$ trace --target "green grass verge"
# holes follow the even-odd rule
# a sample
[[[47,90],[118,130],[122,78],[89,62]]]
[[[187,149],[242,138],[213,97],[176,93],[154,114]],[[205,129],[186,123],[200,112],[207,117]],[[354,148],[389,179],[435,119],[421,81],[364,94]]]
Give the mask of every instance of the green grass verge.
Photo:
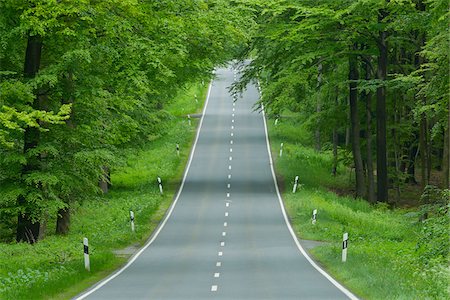
[[[308,143],[307,136],[293,118],[285,118],[275,126],[273,120],[268,121],[271,145],[277,173],[283,190],[283,199],[294,230],[299,238],[325,242],[309,251],[313,257],[333,276],[359,296],[365,299],[449,299],[449,274],[448,265],[442,264],[443,258],[438,256],[436,260],[425,258],[419,246],[422,235],[422,224],[418,223],[417,213],[400,209],[389,210],[385,205],[371,205],[362,200],[339,196],[328,189],[350,189],[348,170],[341,165],[337,176],[333,177],[330,172],[332,165],[332,154],[327,152],[319,153],[303,145]],[[345,231],[349,233],[348,259],[346,263],[341,262],[342,236]],[[298,175],[302,186],[294,195],[292,192],[293,179]],[[312,226],[311,217],[313,209],[318,209],[317,223]],[[279,157],[280,142],[284,143],[283,157]]]
[[[173,116],[166,122],[164,134],[152,137],[142,150],[127,154],[127,164],[112,173],[111,180],[113,185],[109,193],[85,202],[74,208],[70,233],[65,237],[51,235],[34,245],[24,244],[0,244],[0,299],[69,299],[110,273],[126,262],[126,258],[115,255],[113,251],[131,245],[142,246],[161,220],[171,203],[180,183],[194,137],[198,120],[193,118],[191,127],[187,124],[186,115],[200,112],[207,92],[207,86],[195,85],[179,94],[165,109]],[[82,237],[88,237],[90,245],[91,272],[84,271]],[[134,210],[136,229],[135,233],[130,232],[129,209]],[[158,176],[162,178],[164,186],[164,195],[160,196],[157,181]],[[180,145],[180,157],[176,152],[176,144]],[[194,95],[198,95],[198,103],[194,99]]]

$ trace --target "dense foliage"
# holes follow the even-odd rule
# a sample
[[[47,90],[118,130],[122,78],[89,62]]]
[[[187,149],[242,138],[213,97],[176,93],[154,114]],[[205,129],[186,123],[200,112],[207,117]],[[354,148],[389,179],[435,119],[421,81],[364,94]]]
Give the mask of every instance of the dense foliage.
[[[33,243],[43,235],[45,220],[57,214],[57,233],[68,233],[70,221],[70,206],[108,188],[110,170],[120,163],[120,149],[137,147],[158,133],[161,122],[170,116],[164,110],[164,103],[190,82],[208,80],[213,67],[229,60],[247,39],[246,32],[252,26],[251,19],[244,16],[250,12],[238,3],[223,0],[203,1],[83,0],[79,1],[63,0],[0,0],[0,227],[16,231],[16,239]]]
[[[330,171],[335,173],[338,154],[342,149],[349,149],[353,155],[352,167],[356,170],[355,193],[357,197],[363,197],[374,203],[378,201],[396,204],[405,188],[420,183],[422,190],[429,184],[437,185],[445,189],[449,188],[449,53],[448,2],[440,0],[319,0],[279,0],[259,4],[257,33],[253,37],[247,52],[255,58],[244,71],[245,79],[236,88],[241,88],[251,80],[259,78],[263,87],[263,103],[275,116],[293,112],[309,126],[309,135],[317,150],[334,149],[336,163]]]

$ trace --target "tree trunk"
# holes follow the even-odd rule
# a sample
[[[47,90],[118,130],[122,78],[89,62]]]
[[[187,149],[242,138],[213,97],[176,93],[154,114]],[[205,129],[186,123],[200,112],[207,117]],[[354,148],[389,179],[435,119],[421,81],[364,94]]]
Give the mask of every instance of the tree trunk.
[[[338,137],[337,126],[336,124],[333,128],[333,137],[332,135],[333,141],[333,163],[332,172],[333,176],[336,176],[337,175],[338,155]],[[338,105],[339,91],[338,87],[336,87],[335,104],[336,108]]]
[[[57,234],[64,235],[68,234],[70,227],[70,195],[63,201],[66,203],[67,207],[59,209],[57,213],[56,229],[55,233]],[[62,104],[73,104],[74,102],[74,93],[75,91],[73,79],[73,74],[70,70],[64,78],[64,92],[62,100]],[[75,128],[74,115],[74,111],[73,106],[72,107],[69,119],[66,120],[66,125],[69,131],[73,130]]]
[[[27,206],[27,202],[24,195],[18,196],[18,205],[24,209],[19,213],[18,218],[16,236],[17,242],[26,241],[24,242],[33,243],[37,241],[39,237],[39,232],[40,226],[39,221],[32,218],[33,213],[32,208]],[[28,36],[24,67],[24,77],[28,79],[34,78],[38,71],[40,66],[42,43],[41,36]],[[24,134],[24,144],[23,151],[25,154],[31,150],[37,147],[40,139],[40,132],[38,128],[34,127],[26,127]],[[22,168],[22,174],[23,176],[39,168],[39,156],[28,157],[26,165]],[[36,96],[32,105],[33,109],[40,110],[40,102],[38,96]]]
[[[110,186],[110,171],[108,167],[104,166],[102,167],[103,171],[103,175],[102,178],[100,178],[99,182],[99,186],[102,191],[104,194],[108,193]]]
[[[387,36],[387,31],[379,31],[378,47],[379,51],[377,73],[377,78],[381,81],[381,85],[377,89],[376,117],[377,119],[377,143],[376,147],[377,157],[377,202],[388,202],[388,180],[387,157],[387,150],[386,121],[387,117],[386,108],[386,88],[385,83],[387,76],[388,55]],[[387,10],[380,9],[378,19],[381,24],[388,15]]]
[[[406,180],[407,183],[414,184],[414,185],[418,183],[417,182],[415,178],[415,164],[418,148],[417,146],[413,145],[411,146],[410,147],[408,157],[408,161],[407,172],[408,176]]]
[[[364,171],[360,143],[360,123],[358,109],[358,97],[357,84],[356,82],[359,78],[357,60],[356,56],[352,55],[349,58],[349,99],[350,107],[351,127],[352,149],[355,169],[356,183],[356,197],[364,197],[365,192],[364,175]],[[356,50],[356,45],[354,45],[352,50]]]
[[[376,203],[375,190],[375,185],[373,165],[372,146],[372,93],[370,92],[365,93],[366,99],[366,141],[367,147],[366,145],[367,167],[367,198],[370,203]],[[371,80],[370,72],[370,68],[369,63],[366,62],[365,65],[366,80]]]
[[[449,129],[450,119],[450,100],[449,102],[448,119],[447,124],[447,128],[444,129],[444,140],[443,163],[442,161],[443,167],[443,185],[445,189],[449,189],[450,187],[450,171],[449,173],[450,165],[450,153],[449,149],[450,139]]]
[[[426,120],[425,116],[422,116],[420,122],[419,144],[420,149],[421,169],[421,178],[422,176],[421,184],[422,188],[424,188],[429,184],[428,169],[428,157],[427,136],[427,129]]]
[[[315,135],[315,145],[316,151],[321,151],[321,134],[319,126],[318,127],[319,124],[318,123],[316,128]],[[319,92],[320,87],[322,83],[322,64],[319,64],[318,68],[317,87],[317,92]],[[319,115],[321,111],[321,100],[319,96],[317,98],[316,107],[316,111],[317,115]]]
[[[69,232],[70,224],[70,210],[67,206],[67,208],[59,209],[58,212],[56,228],[56,233],[59,234],[65,235],[66,234]]]

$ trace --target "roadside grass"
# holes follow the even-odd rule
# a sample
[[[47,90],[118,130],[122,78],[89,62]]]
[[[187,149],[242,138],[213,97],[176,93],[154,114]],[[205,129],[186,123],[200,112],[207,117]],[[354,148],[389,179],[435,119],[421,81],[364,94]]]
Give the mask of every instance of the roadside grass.
[[[199,113],[206,97],[207,86],[195,85],[183,91],[165,108],[172,117],[167,120],[164,133],[151,138],[142,149],[127,153],[127,163],[111,173],[112,187],[108,194],[96,197],[79,205],[73,209],[70,233],[66,236],[50,235],[35,245],[31,245],[24,243],[0,244],[0,299],[69,299],[109,274],[126,262],[127,257],[115,255],[113,251],[130,246],[138,247],[142,246],[162,219],[171,203],[181,180],[195,134],[198,120],[193,118],[191,127],[187,123],[186,114]],[[88,237],[91,265],[91,272],[84,271],[82,237]],[[129,209],[135,212],[135,233],[131,232],[129,217]],[[158,175],[163,181],[164,195],[160,195],[157,180]],[[176,143],[180,145],[180,156],[177,156]],[[194,99],[195,93],[198,97],[198,103]],[[54,230],[49,226],[48,231]]]
[[[423,259],[418,248],[421,237],[421,225],[414,211],[403,209],[390,209],[384,204],[371,205],[364,200],[338,196],[328,189],[349,189],[350,184],[348,169],[340,164],[336,178],[331,175],[332,154],[328,152],[318,153],[307,146],[310,140],[294,118],[286,118],[275,126],[273,120],[268,121],[272,153],[275,160],[277,175],[282,183],[284,203],[294,230],[300,239],[323,241],[321,245],[309,250],[311,256],[334,277],[360,297],[366,299],[449,299],[449,269],[436,261]],[[341,262],[343,232],[349,232],[348,258],[346,263]],[[295,176],[299,176],[300,189],[293,195],[292,188]],[[318,210],[317,223],[312,225],[312,212],[314,208]],[[284,143],[283,157],[279,157],[280,142]]]

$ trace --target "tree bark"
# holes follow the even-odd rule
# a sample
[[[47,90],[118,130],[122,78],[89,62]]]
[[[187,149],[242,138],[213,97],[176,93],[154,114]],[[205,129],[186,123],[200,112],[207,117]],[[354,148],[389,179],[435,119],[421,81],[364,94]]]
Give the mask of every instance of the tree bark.
[[[25,196],[21,195],[17,200],[19,207],[23,207],[23,211],[19,213],[17,221],[16,240],[18,242],[24,241],[30,243],[35,243],[39,237],[40,223],[32,217],[33,213],[32,208],[28,207],[27,208]],[[42,44],[42,38],[38,35],[36,36],[28,36],[24,67],[24,77],[27,79],[31,79],[35,77],[40,67]],[[37,147],[40,139],[40,132],[38,128],[34,127],[26,127],[24,134],[24,144],[23,151],[25,154],[31,150]],[[24,176],[39,168],[39,159],[38,155],[33,157],[28,157],[27,163],[22,170],[22,175]],[[36,95],[32,105],[33,109],[40,110],[40,102],[38,96]]]
[[[70,210],[70,194],[67,199],[64,199],[64,201],[67,205],[67,207],[59,209],[57,214],[56,229],[55,233],[57,234],[64,235],[68,234],[70,227],[70,217],[71,219]],[[63,104],[74,104],[74,93],[75,91],[73,79],[73,74],[70,70],[64,78],[64,92],[62,100]],[[69,119],[66,120],[66,125],[69,131],[73,130],[75,128],[74,115],[74,111],[73,106],[72,107]]]
[[[377,89],[376,115],[377,121],[377,143],[376,147],[377,157],[377,202],[388,202],[388,180],[387,157],[387,147],[386,143],[387,139],[386,128],[386,121],[387,117],[386,108],[386,88],[385,83],[387,76],[388,54],[387,35],[387,31],[379,31],[378,47],[379,51],[377,71],[377,78],[381,81],[381,85]],[[380,9],[378,19],[381,24],[389,13],[384,9]]]
[[[356,183],[356,197],[364,197],[365,192],[364,175],[364,171],[360,143],[360,123],[358,109],[358,97],[357,84],[356,82],[359,78],[358,70],[357,59],[355,55],[351,55],[349,58],[349,99],[350,107],[351,127],[351,131],[352,149],[355,169]],[[352,50],[356,50],[356,45],[354,45]]]
[[[67,207],[58,210],[57,222],[56,227],[56,233],[59,234],[64,235],[68,233],[69,232],[70,224],[70,209]]]
[[[375,185],[373,165],[372,144],[372,92],[365,92],[366,102],[366,141],[367,147],[366,145],[367,167],[367,198],[370,203],[376,203],[375,190]],[[371,77],[370,66],[368,62],[365,62],[365,79],[370,81]]]
[[[315,145],[316,151],[321,151],[321,134],[319,125],[318,123],[316,128],[315,135]],[[317,87],[317,92],[319,92],[320,87],[322,83],[322,64],[319,64],[318,68]],[[317,97],[316,107],[316,111],[317,115],[319,115],[321,111],[321,101],[320,97]]]
[[[102,167],[103,171],[103,175],[101,179],[99,181],[99,186],[100,188],[104,194],[108,193],[110,186],[110,171],[108,167],[104,166]]]
[[[338,137],[337,126],[336,124],[333,128],[333,137],[332,135],[333,141],[333,163],[332,172],[333,176],[336,176],[337,175],[338,155]],[[335,105],[336,107],[338,106],[339,90],[337,86],[336,89],[335,94],[336,92],[335,99]]]
[[[445,189],[450,189],[450,171],[449,173],[450,167],[450,153],[449,149],[450,139],[449,129],[450,125],[450,100],[448,106],[448,113],[447,128],[444,129],[444,143],[443,160],[442,165],[443,163],[443,185]]]

